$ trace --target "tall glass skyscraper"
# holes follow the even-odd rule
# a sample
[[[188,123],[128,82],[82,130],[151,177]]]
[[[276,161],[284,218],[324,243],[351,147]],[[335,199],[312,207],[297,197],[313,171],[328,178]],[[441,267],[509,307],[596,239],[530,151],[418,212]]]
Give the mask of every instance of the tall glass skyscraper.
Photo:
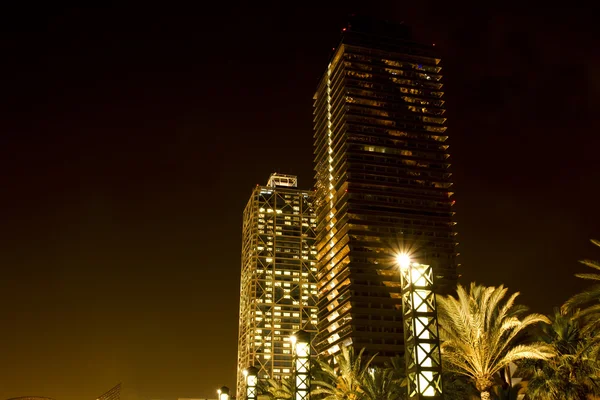
[[[438,292],[453,289],[456,282],[456,244],[452,206],[451,176],[445,122],[441,67],[433,46],[414,43],[406,26],[354,17],[346,28],[314,96],[314,136],[316,195],[319,298],[318,307],[319,332],[313,343],[320,355],[333,355],[346,346],[365,348],[368,354],[378,353],[380,359],[403,353],[403,339],[399,273],[393,256],[399,252],[409,252],[414,261],[433,266]]]
[[[315,239],[316,218],[313,207],[313,192],[297,190],[297,177],[288,175],[272,174],[266,186],[258,186],[254,189],[243,214],[242,261],[240,300],[238,355],[237,394],[244,393],[244,369],[252,365],[259,369],[258,378],[283,378],[293,375],[293,355],[289,337],[300,329],[315,333],[317,324],[316,246]]]

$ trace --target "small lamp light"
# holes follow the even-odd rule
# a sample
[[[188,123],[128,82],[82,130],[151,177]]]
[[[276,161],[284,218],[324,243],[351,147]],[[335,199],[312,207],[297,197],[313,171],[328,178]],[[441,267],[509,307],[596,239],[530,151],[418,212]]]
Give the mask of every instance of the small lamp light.
[[[225,386],[223,386],[217,391],[219,395],[219,400],[229,400],[229,388]]]

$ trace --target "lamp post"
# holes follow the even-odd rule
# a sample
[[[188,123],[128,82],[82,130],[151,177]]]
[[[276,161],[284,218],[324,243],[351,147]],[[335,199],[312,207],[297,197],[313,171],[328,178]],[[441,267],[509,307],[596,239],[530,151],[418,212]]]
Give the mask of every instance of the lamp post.
[[[225,386],[222,386],[221,388],[217,390],[219,398],[219,400],[229,400],[230,396],[229,395],[229,388]]]
[[[251,366],[243,371],[246,380],[246,400],[257,400],[257,384],[258,380],[257,376],[258,374],[258,370],[255,366]]]
[[[293,335],[290,339],[292,343],[295,360],[294,364],[295,368],[295,400],[310,400],[310,334],[304,330],[300,330]]]
[[[413,262],[407,254],[400,254],[395,258],[400,268],[402,295],[402,302],[404,329],[405,361],[408,380],[408,391],[409,399],[442,399],[441,359],[439,335],[437,321],[437,310],[435,294],[433,290],[433,272],[431,266]]]

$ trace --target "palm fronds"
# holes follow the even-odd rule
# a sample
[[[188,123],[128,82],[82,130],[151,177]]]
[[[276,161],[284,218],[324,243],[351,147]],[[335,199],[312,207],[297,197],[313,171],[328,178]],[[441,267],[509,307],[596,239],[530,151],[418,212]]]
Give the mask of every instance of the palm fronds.
[[[523,359],[546,359],[555,355],[552,346],[542,342],[517,344],[517,341],[530,326],[542,322],[549,323],[548,318],[540,314],[525,314],[526,308],[515,304],[518,292],[506,298],[507,289],[502,286],[496,287],[486,287],[472,283],[468,291],[459,284],[456,297],[448,296],[438,298],[440,330],[442,341],[442,358],[446,370],[470,378],[483,397],[489,397],[489,390],[493,386],[495,375],[510,363]]]

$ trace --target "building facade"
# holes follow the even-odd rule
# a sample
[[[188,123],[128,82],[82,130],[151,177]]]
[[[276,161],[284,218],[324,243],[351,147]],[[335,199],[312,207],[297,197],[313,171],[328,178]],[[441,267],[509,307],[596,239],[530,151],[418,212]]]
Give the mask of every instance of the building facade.
[[[365,348],[367,354],[378,354],[379,360],[403,353],[403,339],[399,273],[394,261],[397,253],[407,251],[416,262],[432,265],[439,293],[452,290],[456,283],[456,243],[453,219],[451,181],[440,59],[435,55],[434,47],[412,42],[406,26],[355,18],[347,26],[314,95],[314,138],[316,194],[319,308],[318,315],[318,334],[313,342],[319,355],[333,355],[346,346]]]
[[[259,369],[259,378],[271,378],[280,379],[293,375],[293,355],[289,337],[300,329],[316,333],[317,319],[316,251],[315,242],[316,218],[313,207],[313,192],[298,190],[296,176],[272,174],[266,186],[256,186],[243,212],[242,248],[237,381],[237,393],[244,393],[244,369],[252,365]]]

